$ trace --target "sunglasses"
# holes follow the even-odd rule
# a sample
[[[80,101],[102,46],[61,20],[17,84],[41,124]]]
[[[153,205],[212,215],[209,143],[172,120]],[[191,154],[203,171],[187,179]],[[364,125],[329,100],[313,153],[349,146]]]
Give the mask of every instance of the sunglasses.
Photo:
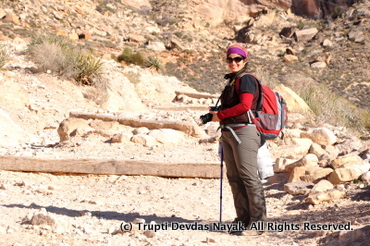
[[[241,61],[245,59],[242,57],[238,57],[230,58],[232,57],[227,57],[226,61],[228,62],[226,63],[232,63],[234,61],[237,63],[241,62]]]

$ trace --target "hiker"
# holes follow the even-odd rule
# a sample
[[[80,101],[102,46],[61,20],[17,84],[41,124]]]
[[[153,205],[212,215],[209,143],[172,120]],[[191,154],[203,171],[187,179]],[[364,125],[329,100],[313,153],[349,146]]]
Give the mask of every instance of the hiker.
[[[232,223],[242,223],[248,229],[253,229],[252,222],[264,222],[266,219],[266,207],[263,187],[259,178],[257,168],[257,154],[258,150],[261,145],[261,139],[260,134],[248,118],[247,111],[256,108],[256,98],[259,90],[256,80],[252,75],[246,74],[240,77],[239,76],[247,71],[248,57],[248,52],[243,46],[236,44],[228,48],[226,54],[226,59],[227,65],[231,73],[224,75],[228,82],[220,96],[221,106],[219,111],[209,111],[212,115],[212,121],[219,121],[222,134],[220,139],[223,151],[223,156],[227,171],[226,174],[230,185],[234,200],[234,204],[237,216]],[[250,230],[243,233],[242,231],[233,231],[232,234],[260,234],[260,232],[255,230]]]

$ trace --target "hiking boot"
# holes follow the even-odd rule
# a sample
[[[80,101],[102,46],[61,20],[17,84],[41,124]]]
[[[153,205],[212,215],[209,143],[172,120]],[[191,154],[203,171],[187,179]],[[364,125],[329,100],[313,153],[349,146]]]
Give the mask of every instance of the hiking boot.
[[[242,233],[248,228],[246,228],[244,223],[236,219],[232,222],[231,223],[233,226],[229,229],[228,233],[232,235],[236,235],[238,236],[242,235]]]

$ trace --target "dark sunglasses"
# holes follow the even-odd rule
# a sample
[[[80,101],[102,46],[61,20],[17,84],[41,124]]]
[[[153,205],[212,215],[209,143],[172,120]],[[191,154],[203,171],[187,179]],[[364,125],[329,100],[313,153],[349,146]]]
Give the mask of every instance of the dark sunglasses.
[[[226,61],[228,62],[226,63],[232,63],[234,61],[237,63],[241,62],[241,61],[245,59],[242,57],[234,57],[236,58],[227,57]]]

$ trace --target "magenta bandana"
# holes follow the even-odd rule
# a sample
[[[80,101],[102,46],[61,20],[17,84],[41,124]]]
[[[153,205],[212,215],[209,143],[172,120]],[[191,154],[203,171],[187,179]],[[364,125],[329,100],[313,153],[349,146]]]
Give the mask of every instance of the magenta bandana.
[[[230,54],[235,53],[233,54],[238,54],[246,58],[248,57],[248,55],[247,50],[243,47],[237,44],[230,46],[227,51],[227,57]]]

